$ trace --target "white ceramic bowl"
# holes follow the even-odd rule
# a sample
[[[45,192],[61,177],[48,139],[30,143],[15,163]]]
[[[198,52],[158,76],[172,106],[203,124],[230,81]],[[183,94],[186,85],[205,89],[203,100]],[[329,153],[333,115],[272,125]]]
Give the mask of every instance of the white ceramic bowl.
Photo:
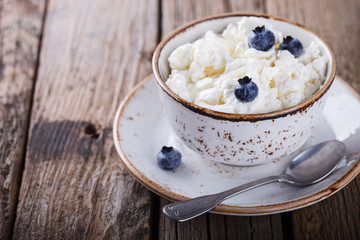
[[[280,18],[262,14],[253,14],[231,13],[204,18],[189,23],[177,29],[159,43],[153,55],[153,71],[160,90],[160,98],[164,106],[165,114],[174,131],[187,146],[207,159],[227,164],[243,166],[248,166],[262,164],[269,161],[274,161],[293,152],[304,143],[319,120],[327,97],[327,92],[335,78],[335,61],[332,51],[320,37],[309,29],[299,24]],[[298,105],[282,110],[269,113],[257,114],[233,114],[220,112],[201,107],[185,100],[177,95],[165,84],[170,72],[168,58],[173,51],[179,46],[189,42],[193,42],[203,36],[208,29],[217,32],[222,32],[229,23],[237,23],[243,16],[266,17],[276,30],[282,32],[284,36],[290,35],[301,40],[304,47],[309,46],[312,40],[319,44],[322,55],[326,56],[328,63],[325,82],[314,95]]]

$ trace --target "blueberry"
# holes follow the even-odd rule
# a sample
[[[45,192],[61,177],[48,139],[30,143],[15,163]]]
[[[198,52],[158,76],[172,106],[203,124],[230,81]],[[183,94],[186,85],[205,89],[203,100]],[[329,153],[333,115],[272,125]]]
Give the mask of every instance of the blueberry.
[[[293,55],[296,57],[297,57],[302,53],[303,49],[303,47],[300,41],[297,39],[290,36],[285,37],[287,38],[283,38],[283,41],[280,46],[280,50],[287,50]]]
[[[257,85],[253,82],[251,81],[252,79],[247,76],[243,77],[245,78],[240,78],[238,81],[239,85],[237,85],[234,92],[237,99],[242,102],[250,102],[254,100],[257,97],[258,93],[258,89]]]
[[[274,34],[263,26],[261,27],[257,26],[259,27],[257,27],[249,33],[248,38],[248,43],[249,47],[254,48],[261,51],[266,51],[270,49],[274,44],[275,42],[275,38]]]
[[[179,167],[180,163],[181,165],[181,160],[182,156],[180,152],[172,147],[171,146],[169,147],[163,146],[160,152],[158,153],[157,158],[157,162],[159,167],[165,170],[174,170]]]

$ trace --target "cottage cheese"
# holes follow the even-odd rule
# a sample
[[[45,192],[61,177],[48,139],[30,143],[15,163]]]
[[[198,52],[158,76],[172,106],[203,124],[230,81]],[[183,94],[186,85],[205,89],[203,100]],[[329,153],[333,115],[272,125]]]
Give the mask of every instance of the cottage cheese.
[[[304,48],[302,54],[296,58],[287,50],[277,50],[283,38],[282,32],[277,31],[263,18],[245,17],[235,25],[230,23],[220,35],[210,31],[206,32],[205,36],[192,43],[185,44],[174,50],[168,59],[171,71],[166,83],[170,89],[185,100],[206,108],[227,113],[252,114],[270,112],[288,108],[300,103],[314,94],[324,81],[327,67],[327,59],[321,55],[318,45],[314,42]],[[271,49],[265,52],[248,47],[247,36],[256,26],[264,26],[275,34],[275,44]],[[246,76],[250,77],[259,89],[258,95],[253,102],[244,103],[237,100],[234,93],[234,89],[238,84],[238,79]]]

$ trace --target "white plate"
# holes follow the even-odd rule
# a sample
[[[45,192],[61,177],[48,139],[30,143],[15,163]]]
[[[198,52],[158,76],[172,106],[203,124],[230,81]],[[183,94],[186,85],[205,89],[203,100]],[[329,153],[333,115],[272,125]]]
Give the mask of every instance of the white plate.
[[[137,180],[156,193],[170,200],[177,201],[218,192],[234,187],[252,180],[275,174],[280,174],[292,156],[259,166],[245,167],[237,167],[227,166],[204,159],[187,148],[173,133],[165,119],[161,103],[158,97],[156,83],[152,75],[139,83],[120,105],[115,117],[113,131],[115,146],[122,162],[128,170]],[[344,142],[347,146],[347,153],[339,169],[321,182],[310,186],[301,188],[282,183],[273,183],[245,192],[227,200],[213,210],[212,212],[217,213],[239,215],[262,215],[287,211],[305,207],[328,197],[342,188],[354,178],[360,170],[360,125],[360,96],[342,80],[337,78],[332,86],[322,120],[309,139],[299,151],[316,143],[332,139],[337,139]],[[156,155],[163,145],[172,145],[183,153],[182,163],[176,171],[166,171],[159,168],[156,161]]]

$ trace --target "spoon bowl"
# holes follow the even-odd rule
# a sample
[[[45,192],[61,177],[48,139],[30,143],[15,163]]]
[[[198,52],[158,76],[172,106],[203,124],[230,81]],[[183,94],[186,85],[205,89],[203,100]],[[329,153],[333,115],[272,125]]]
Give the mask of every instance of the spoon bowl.
[[[284,181],[296,185],[300,186],[304,186],[312,184],[320,181],[330,174],[336,168],[345,152],[345,146],[343,143],[336,140],[332,140],[315,145],[307,149],[298,155],[288,164],[282,177],[282,181]]]
[[[320,181],[326,177],[337,168],[345,152],[346,147],[342,142],[335,140],[320,143],[305,150],[290,161],[283,174],[274,176],[265,177],[219,193],[199,197],[191,199],[185,201],[177,202],[164,206],[163,211],[170,219],[181,222],[191,219],[209,211],[214,208],[223,201],[240,193],[265,184],[273,182],[286,182],[298,186],[305,186],[313,184]]]

